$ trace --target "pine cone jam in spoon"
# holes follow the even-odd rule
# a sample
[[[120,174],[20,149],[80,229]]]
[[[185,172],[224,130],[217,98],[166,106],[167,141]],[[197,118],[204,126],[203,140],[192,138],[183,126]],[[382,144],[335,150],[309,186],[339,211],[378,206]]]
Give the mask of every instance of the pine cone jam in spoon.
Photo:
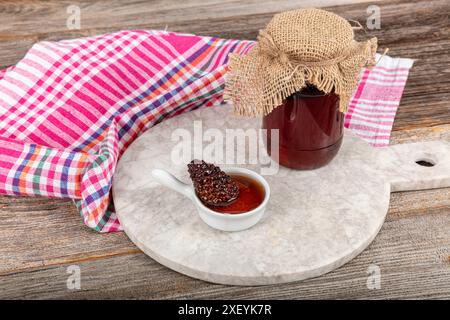
[[[229,175],[216,166],[199,160],[193,160],[188,166],[188,171],[193,182],[194,188],[197,195],[201,202],[210,209],[223,214],[238,214],[248,212],[258,207],[263,201],[265,197],[264,187],[256,180],[246,175],[236,174]]]
[[[202,160],[193,160],[188,165],[188,171],[194,186],[195,191],[200,200],[206,205],[211,206],[225,206],[234,202],[239,197],[239,187],[235,181],[218,167],[212,164],[207,163]]]

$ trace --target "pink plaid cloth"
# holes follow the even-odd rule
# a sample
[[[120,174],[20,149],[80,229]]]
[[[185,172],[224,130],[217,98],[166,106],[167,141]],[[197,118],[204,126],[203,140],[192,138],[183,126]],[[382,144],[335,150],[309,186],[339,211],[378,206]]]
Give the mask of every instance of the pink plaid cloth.
[[[100,232],[120,231],[120,224],[111,205],[110,192],[113,176],[118,159],[124,151],[141,133],[167,118],[204,106],[212,106],[221,102],[227,59],[229,52],[244,54],[251,49],[254,43],[250,41],[229,40],[159,31],[133,30],[80,39],[55,42],[36,43],[18,64],[0,72],[0,193],[11,195],[35,195],[73,199],[86,225]],[[344,125],[375,146],[388,145],[392,126],[412,61],[408,59],[395,59],[385,56],[372,71],[364,70],[361,81],[351,102]]]
[[[364,69],[362,72],[359,84],[350,102],[348,110],[346,114],[344,123],[345,127],[352,129],[354,133],[374,146],[386,146],[389,144],[390,136],[398,106],[408,77],[409,71],[413,64],[413,60],[402,58],[393,58],[377,54],[377,59],[381,59],[372,70]]]

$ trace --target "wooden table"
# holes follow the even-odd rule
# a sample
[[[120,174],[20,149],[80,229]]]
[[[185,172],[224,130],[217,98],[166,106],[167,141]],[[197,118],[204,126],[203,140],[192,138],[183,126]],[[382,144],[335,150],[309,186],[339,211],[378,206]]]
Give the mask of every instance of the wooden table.
[[[98,234],[85,227],[72,201],[54,199],[0,196],[0,298],[269,298],[450,298],[450,188],[433,190],[396,193],[392,194],[389,215],[380,233],[370,247],[348,264],[327,275],[301,282],[263,287],[237,287],[211,284],[184,276],[168,269],[146,256],[131,243],[124,233]],[[138,1],[112,0],[96,1],[78,0],[81,10],[81,30],[67,30],[67,8],[73,1],[0,1],[0,66],[6,67],[17,62],[33,43],[42,40],[56,40],[104,33],[124,29],[153,28],[223,37],[254,39],[275,12],[307,5],[307,1],[268,0],[226,1],[187,0],[181,1]],[[450,4],[449,0],[417,1],[390,0],[375,2],[381,9],[381,30],[367,31],[368,36],[379,36],[380,48],[390,47],[390,55],[417,59],[410,75],[396,119],[391,143],[409,142],[436,139],[450,139],[450,35],[449,20]],[[366,22],[368,4],[361,0],[347,5],[338,0],[313,1],[347,18]],[[67,268],[72,265],[80,266],[81,273],[81,290],[69,290],[66,284],[68,277]],[[369,290],[367,284],[369,273],[374,264],[381,270],[381,288]]]

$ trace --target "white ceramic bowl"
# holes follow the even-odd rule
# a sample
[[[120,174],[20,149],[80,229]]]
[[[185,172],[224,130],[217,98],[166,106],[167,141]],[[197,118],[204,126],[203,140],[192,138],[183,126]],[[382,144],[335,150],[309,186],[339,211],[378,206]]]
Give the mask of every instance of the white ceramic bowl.
[[[229,174],[237,174],[247,176],[252,178],[261,184],[264,188],[265,196],[262,203],[256,208],[247,212],[239,214],[225,214],[214,211],[205,206],[197,196],[192,185],[183,183],[167,171],[159,169],[155,169],[152,171],[152,175],[159,183],[180,193],[187,197],[193,202],[196,207],[201,219],[207,224],[213,228],[224,231],[239,231],[247,229],[253,226],[260,221],[264,214],[270,195],[270,187],[266,180],[259,174],[249,169],[234,167],[222,169],[223,171]]]

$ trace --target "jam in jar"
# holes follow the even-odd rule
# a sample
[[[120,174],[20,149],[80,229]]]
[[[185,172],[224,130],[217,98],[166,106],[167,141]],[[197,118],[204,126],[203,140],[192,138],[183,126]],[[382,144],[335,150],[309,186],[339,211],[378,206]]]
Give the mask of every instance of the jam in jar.
[[[300,91],[295,93],[287,98],[284,102],[270,113],[263,117],[262,125],[263,129],[267,129],[267,148],[269,155],[271,148],[270,144],[271,138],[271,134],[270,129],[279,129],[279,157],[278,162],[285,167],[302,170],[315,169],[326,165],[335,157],[342,143],[344,116],[339,110],[339,97],[333,93],[326,94],[310,84]]]

